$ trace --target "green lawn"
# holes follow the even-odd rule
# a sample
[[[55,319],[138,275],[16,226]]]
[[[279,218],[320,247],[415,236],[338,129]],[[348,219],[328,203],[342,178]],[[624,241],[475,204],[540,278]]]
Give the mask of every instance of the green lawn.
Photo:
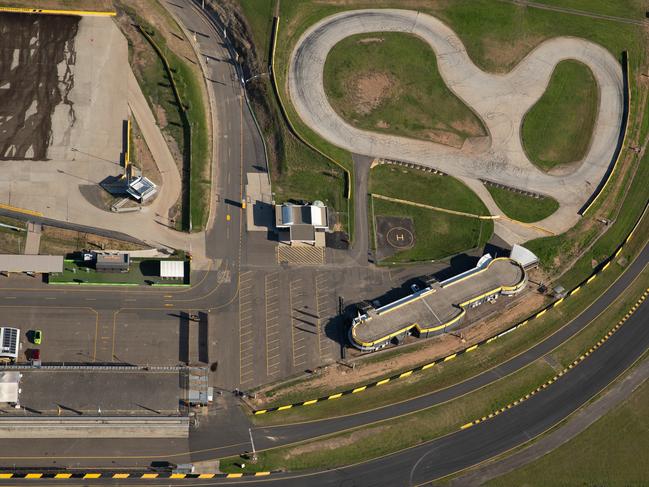
[[[480,389],[442,404],[408,415],[387,420],[331,436],[261,452],[259,464],[249,466],[253,470],[285,468],[292,470],[310,468],[331,468],[365,460],[423,442],[457,429],[464,424],[498,409],[519,398],[534,389],[557,372],[542,358],[513,373]],[[647,287],[649,272],[645,270],[632,284],[627,294],[620,297],[607,311],[590,323],[588,327],[555,349],[552,356],[564,367],[601,338],[618,322]],[[239,460],[231,456],[222,463],[222,467],[228,471],[241,471],[232,464]],[[508,478],[506,483],[496,485],[526,485]],[[339,413],[350,413],[347,409],[339,406]],[[573,482],[560,485],[575,485]],[[365,392],[356,397],[362,398]],[[319,408],[319,404],[311,407]]]
[[[592,261],[599,262],[610,255],[631,230],[642,212],[647,202],[646,182],[649,175],[649,153],[644,154],[634,178],[628,184],[626,197],[620,207],[613,223],[606,227],[606,233],[575,263],[570,271],[562,277],[561,282],[567,288],[576,284],[587,276],[592,270]],[[557,270],[558,257],[561,256],[568,259],[592,243],[602,229],[600,225],[591,226],[587,231],[578,231],[579,228],[557,236],[540,238],[529,241],[524,245],[539,257],[542,265],[546,270],[553,271]],[[637,232],[640,236],[648,230],[646,225]],[[629,257],[626,249],[621,257]]]
[[[0,216],[0,223],[13,227],[23,229],[22,231],[11,228],[0,226],[0,253],[13,254],[20,254],[24,251],[24,247],[26,239],[26,224],[25,222],[8,217]]]
[[[294,446],[281,447],[260,452],[258,464],[247,464],[246,471],[272,470],[280,468],[291,470],[332,468],[366,460],[426,441],[455,430],[467,422],[485,415],[502,406],[519,398],[554,375],[553,369],[542,360],[538,360],[519,373],[509,376],[506,381],[498,381],[455,400],[426,409],[422,411],[331,436],[326,438],[313,440]],[[235,464],[242,460],[238,457],[229,457],[221,460],[220,468],[225,472],[239,472],[242,470]]]
[[[507,487],[511,486],[534,487],[601,486],[614,487],[644,486],[649,478],[649,464],[646,460],[646,453],[649,449],[649,382],[645,382],[629,398],[626,402],[613,409],[580,434],[548,454],[520,469],[484,484],[490,487]]]
[[[521,135],[524,149],[531,161],[546,172],[557,166],[581,160],[586,154],[589,147],[598,111],[599,94],[597,84],[590,69],[580,62],[570,60],[560,62],[555,68],[545,92],[524,117]]]
[[[551,6],[555,6],[575,9],[590,13],[635,19],[642,19],[645,14],[644,4],[643,0],[617,0],[613,1],[609,0],[536,0],[537,2]]]
[[[459,99],[447,87],[437,69],[437,59],[429,45],[418,37],[401,33],[384,33],[378,32],[351,36],[339,42],[329,53],[324,69],[324,87],[332,106],[346,121],[362,129],[415,138],[461,147],[466,138],[487,135],[479,118]]]
[[[563,327],[600,296],[623,269],[620,265],[613,265],[603,275],[588,285],[588,292],[581,292],[569,297],[559,306],[548,310],[542,317],[532,320],[524,327],[470,353],[460,355],[456,359],[441,363],[426,371],[414,374],[406,379],[396,380],[378,388],[370,388],[361,394],[347,395],[335,401],[325,401],[311,407],[301,407],[251,417],[260,426],[297,422],[334,417],[343,414],[352,414],[408,399],[453,385],[485,371],[518,355]],[[549,354],[559,363],[565,366],[590,347],[628,310],[649,283],[649,270],[645,270],[624,295],[620,296],[617,301],[592,323],[573,338]],[[385,372],[378,371],[371,375],[365,374],[362,379],[334,388],[325,385],[315,386],[305,380],[278,386],[266,392],[268,399],[259,409],[284,405],[330,395],[342,390],[355,388],[385,377]],[[396,348],[391,351],[378,354],[375,361],[397,360],[399,354],[407,354],[411,348]],[[413,367],[405,367],[390,371],[391,375],[398,374]],[[523,319],[511,320],[504,318],[503,328]],[[356,364],[361,375],[366,361]],[[430,357],[416,365],[423,365],[438,357]],[[639,251],[640,245],[633,250]]]
[[[401,166],[383,164],[372,168],[370,175],[370,192],[372,193],[458,211],[479,215],[489,215],[487,208],[477,195],[461,181],[450,176],[443,176],[419,170],[406,168]]]
[[[187,231],[191,217],[193,231],[200,231],[204,226],[208,216],[211,181],[210,146],[208,135],[208,115],[201,90],[202,79],[196,74],[201,72],[191,66],[169,48],[164,36],[144,19],[141,13],[128,6],[124,6],[130,17],[140,24],[150,36],[152,41],[160,50],[168,62],[183,106],[177,102],[172,86],[172,80],[164,65],[163,61],[152,45],[148,44],[135,50],[130,46],[130,61],[143,93],[153,108],[152,110],[164,132],[171,136],[176,144],[182,159],[181,174],[183,181],[183,193],[181,197],[181,217],[177,215],[178,226]],[[151,7],[160,11],[169,25],[182,32],[173,19],[157,2],[152,2]],[[158,105],[162,111],[155,109]],[[182,168],[189,168],[188,172]]]
[[[374,198],[373,204],[374,210],[374,217],[381,216],[387,216],[408,217],[412,218],[415,229],[415,236],[416,242],[413,248],[399,252],[384,260],[384,262],[401,263],[442,259],[474,248],[484,246],[493,233],[493,222],[489,220],[482,220],[475,218],[449,214],[441,212],[413,206]]]
[[[49,274],[48,282],[52,284],[80,284],[84,283],[88,284],[121,285],[184,285],[189,284],[189,265],[185,263],[185,280],[179,279],[163,279],[159,277],[160,259],[132,259],[130,266],[129,271],[125,273],[97,272],[94,268],[85,266],[83,262],[68,260],[64,260],[63,273],[53,273]]]
[[[494,200],[503,213],[510,218],[523,222],[529,223],[541,220],[553,214],[559,208],[559,204],[554,198],[546,197],[536,198],[519,193],[506,189],[487,184],[486,186]]]

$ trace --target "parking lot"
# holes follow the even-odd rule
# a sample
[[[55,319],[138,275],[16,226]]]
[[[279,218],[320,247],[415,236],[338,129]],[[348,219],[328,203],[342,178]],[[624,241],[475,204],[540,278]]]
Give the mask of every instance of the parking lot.
[[[349,299],[361,299],[367,287],[389,290],[389,272],[376,271],[365,268],[340,269],[320,267],[314,268],[291,268],[265,272],[242,272],[237,306],[239,342],[239,370],[222,371],[217,379],[218,383],[236,384],[244,390],[266,383],[309,371],[341,359],[341,342],[345,341],[345,320],[340,314],[340,297],[345,296]]]
[[[89,308],[61,308],[7,307],[2,309],[2,318],[1,325],[20,329],[20,349],[18,361],[23,362],[29,359],[32,349],[39,349],[42,362],[92,362],[95,357],[95,335],[97,324],[97,313]],[[38,329],[42,331],[42,343],[38,346],[28,339],[28,333]]]

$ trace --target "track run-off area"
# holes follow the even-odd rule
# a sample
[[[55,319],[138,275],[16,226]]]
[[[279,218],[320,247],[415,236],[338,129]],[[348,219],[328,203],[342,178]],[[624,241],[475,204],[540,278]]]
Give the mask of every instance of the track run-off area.
[[[558,234],[566,231],[578,221],[580,210],[587,202],[605,176],[615,155],[624,113],[624,77],[620,62],[605,48],[587,40],[571,37],[558,37],[544,41],[527,55],[513,70],[505,74],[490,74],[479,69],[470,58],[460,38],[445,24],[432,16],[414,11],[393,9],[347,11],[327,17],[306,30],[297,43],[290,60],[288,83],[292,102],[303,121],[326,140],[353,153],[411,162],[436,169],[465,180],[486,180],[555,198],[560,204],[559,210],[538,224]],[[439,72],[449,88],[480,117],[490,136],[470,139],[459,149],[436,143],[365,131],[351,126],[334,111],[326,96],[323,80],[324,65],[330,50],[341,40],[352,35],[378,32],[400,32],[417,36],[427,42],[436,54]],[[544,93],[556,65],[567,59],[577,60],[590,68],[599,88],[598,114],[590,148],[580,165],[572,173],[555,176],[544,173],[530,162],[522,146],[520,132],[523,117]]]

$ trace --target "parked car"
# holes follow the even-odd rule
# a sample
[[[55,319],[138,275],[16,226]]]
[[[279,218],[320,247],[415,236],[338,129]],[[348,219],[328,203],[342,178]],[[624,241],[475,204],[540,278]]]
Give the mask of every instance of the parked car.
[[[37,329],[37,330],[34,331],[33,338],[33,343],[37,345],[40,345],[42,342],[42,331]]]
[[[32,349],[30,355],[30,360],[35,361],[41,360],[40,359],[40,349]]]

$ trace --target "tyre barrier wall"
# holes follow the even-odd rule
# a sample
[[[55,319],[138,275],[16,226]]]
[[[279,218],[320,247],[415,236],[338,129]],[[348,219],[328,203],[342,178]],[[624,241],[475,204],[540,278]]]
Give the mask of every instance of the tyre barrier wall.
[[[624,92],[622,125],[620,135],[613,159],[613,163],[607,171],[604,177],[600,182],[595,191],[578,212],[582,217],[592,208],[604,191],[612,177],[622,156],[622,149],[626,142],[628,131],[628,122],[630,111],[630,100],[631,94],[630,90],[629,77],[630,70],[627,51],[623,51],[621,60],[622,68]]]
[[[516,406],[527,400],[539,392],[551,385],[573,368],[581,363],[592,353],[599,348],[624,324],[646,299],[649,294],[649,289],[645,289],[642,295],[620,321],[592,346],[590,347],[588,351],[582,354],[570,364],[551,378],[533,390],[516,400],[480,418],[474,420],[461,426],[460,429],[466,429],[496,416],[511,408]]]
[[[156,472],[157,473],[145,472],[139,472],[135,473],[127,472],[78,472],[27,471],[23,472],[0,472],[0,480],[17,479],[140,479],[144,480],[161,479],[197,479],[236,478],[265,477],[278,472],[272,471],[264,471],[252,473],[188,473]]]
[[[649,208],[649,200],[645,205],[644,209],[629,233],[613,254],[601,263],[590,276],[575,287],[563,297],[558,299],[521,322],[517,323],[494,335],[475,344],[443,357],[437,359],[428,363],[365,385],[324,396],[308,400],[285,405],[253,410],[254,416],[278,411],[282,411],[297,407],[313,405],[317,403],[337,399],[343,396],[356,394],[372,388],[378,387],[399,379],[407,378],[416,372],[424,371],[437,365],[451,360],[461,355],[469,353],[502,337],[526,325],[547,313],[547,311],[558,306],[570,297],[575,295],[583,288],[595,280],[600,273],[606,270],[619,255],[631,239],[645,216]]]

